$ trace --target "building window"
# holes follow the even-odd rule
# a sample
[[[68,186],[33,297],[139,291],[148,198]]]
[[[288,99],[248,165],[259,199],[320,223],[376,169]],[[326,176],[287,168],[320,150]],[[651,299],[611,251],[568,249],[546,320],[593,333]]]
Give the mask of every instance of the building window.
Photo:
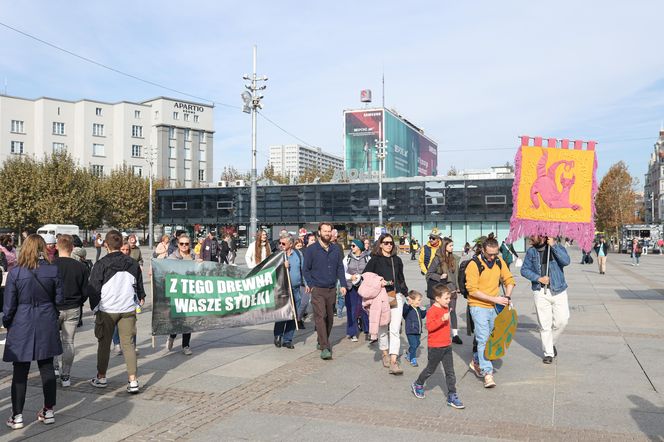
[[[175,139],[175,127],[169,127],[169,139]]]
[[[102,165],[91,165],[91,173],[96,176],[99,177],[103,176],[104,172],[104,166]]]
[[[172,210],[187,210],[187,203],[185,200],[184,202],[178,201],[173,201],[172,204]]]
[[[102,144],[95,144],[97,143],[93,144],[93,156],[101,156],[101,157],[105,156],[104,147],[104,145]]]
[[[198,174],[198,179],[200,182],[204,182],[205,180],[205,170],[203,169],[199,169]]]
[[[228,210],[233,209],[234,204],[232,200],[219,200],[221,201],[217,201],[217,209],[220,210]]]
[[[191,141],[191,130],[186,128],[184,130],[184,137],[185,141]]]
[[[194,115],[193,117],[193,121],[196,123],[200,122],[199,121],[199,117],[198,115]]]
[[[11,141],[11,153],[14,154],[19,154],[19,155],[24,153],[24,142],[18,141]]]
[[[95,110],[96,117],[97,116],[102,116],[102,109],[101,107],[97,107]]]
[[[104,126],[103,124],[93,123],[93,136],[100,136],[100,137],[104,136]]]
[[[200,149],[199,152],[199,161],[201,162],[205,162],[206,160],[205,150],[204,149]]]
[[[135,158],[141,157],[141,145],[132,145],[131,155]]]
[[[169,167],[169,179],[173,180],[177,179],[176,170],[176,168],[174,167]]]
[[[134,118],[136,119],[140,119],[141,117],[141,111],[139,110],[135,110],[134,113]]]
[[[173,112],[173,118],[174,120],[178,120],[179,118],[179,113],[177,112]]]
[[[184,121],[189,121],[189,114],[185,113],[184,115],[183,113],[183,117]]]
[[[504,195],[486,195],[485,198],[485,203],[486,205],[499,204],[506,204],[506,196]]]
[[[199,136],[200,143],[206,143],[207,139],[207,133],[204,131],[200,131]]]
[[[192,179],[192,172],[191,168],[185,168],[185,181],[191,181]]]
[[[159,112],[157,109],[154,114],[156,120],[157,119],[159,118]]]
[[[169,158],[174,159],[176,158],[176,148],[173,146],[169,146]]]
[[[53,122],[53,134],[58,135],[65,135],[65,123],[63,122]]]
[[[132,137],[137,138],[142,138],[143,136],[143,127],[141,126],[136,125],[132,125]]]
[[[140,166],[132,166],[132,174],[135,176],[142,177],[143,175],[143,168]]]
[[[11,132],[14,133],[25,133],[24,130],[24,121],[20,120],[11,120]]]
[[[191,149],[185,146],[184,153],[185,153],[184,158],[187,160],[192,160]]]
[[[52,142],[52,152],[54,153],[63,152],[65,149],[65,144],[63,143],[54,142],[53,144]]]

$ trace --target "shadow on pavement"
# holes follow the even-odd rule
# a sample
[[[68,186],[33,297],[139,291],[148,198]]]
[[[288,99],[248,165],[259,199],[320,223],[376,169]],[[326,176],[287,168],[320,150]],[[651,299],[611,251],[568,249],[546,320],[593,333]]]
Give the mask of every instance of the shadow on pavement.
[[[636,395],[629,395],[628,397],[636,407],[630,410],[631,416],[644,434],[652,441],[664,441],[664,407],[659,407],[646,399]]]
[[[620,298],[625,299],[657,300],[664,300],[664,289],[652,289],[632,290],[618,289],[614,291]]]

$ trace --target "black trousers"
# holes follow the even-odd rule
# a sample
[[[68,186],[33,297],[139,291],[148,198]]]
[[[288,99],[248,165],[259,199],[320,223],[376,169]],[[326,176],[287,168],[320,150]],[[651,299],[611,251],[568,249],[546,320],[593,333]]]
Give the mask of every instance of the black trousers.
[[[182,347],[189,347],[190,345],[191,333],[183,333],[182,338]],[[178,334],[172,334],[171,333],[170,338],[175,339],[177,335]]]
[[[22,414],[26,398],[27,382],[31,362],[13,362],[13,375],[11,387],[11,394],[13,415]],[[44,407],[51,408],[55,406],[56,402],[56,379],[54,369],[53,358],[46,359],[37,361],[41,376],[44,399]]]
[[[422,386],[426,381],[437,369],[438,365],[442,363],[447,385],[448,394],[456,393],[456,380],[453,362],[453,354],[451,345],[446,347],[434,347],[428,349],[428,362],[426,368],[421,373],[415,383]]]

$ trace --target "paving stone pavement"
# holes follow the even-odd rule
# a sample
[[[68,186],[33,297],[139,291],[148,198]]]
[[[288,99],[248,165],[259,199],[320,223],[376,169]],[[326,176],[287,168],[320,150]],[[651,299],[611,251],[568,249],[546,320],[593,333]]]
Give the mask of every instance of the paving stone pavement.
[[[664,440],[664,354],[664,272],[664,257],[652,254],[643,258],[639,267],[632,267],[626,255],[609,255],[607,275],[599,275],[596,266],[578,264],[580,252],[570,248],[573,263],[567,270],[571,311],[570,324],[558,344],[559,356],[551,366],[542,365],[537,323],[528,283],[518,275],[514,300],[521,322],[508,356],[497,363],[496,388],[488,391],[467,369],[472,340],[465,335],[465,300],[458,307],[464,345],[454,347],[458,391],[467,408],[459,411],[445,405],[444,376],[438,372],[428,381],[425,400],[414,399],[409,386],[423,367],[404,366],[404,376],[392,376],[381,366],[377,350],[362,340],[357,344],[345,339],[345,320],[335,319],[333,361],[319,359],[311,321],[296,336],[294,350],[274,348],[271,324],[193,334],[191,357],[164,350],[165,337],[157,337],[157,349],[150,347],[149,305],[138,321],[140,395],[132,396],[125,392],[126,378],[122,356],[113,356],[108,374],[110,385],[105,390],[92,387],[87,380],[95,374],[96,347],[89,314],[77,336],[77,356],[72,372],[72,388],[58,389],[57,424],[46,426],[33,421],[42,401],[39,374],[34,367],[29,381],[24,430],[0,430],[0,440],[237,440],[380,440],[391,439],[429,440],[433,437],[460,440]],[[0,411],[10,416],[11,365],[3,362],[0,366]],[[409,287],[423,291],[425,286],[416,264],[403,255]],[[426,343],[421,350],[420,363],[426,362]]]

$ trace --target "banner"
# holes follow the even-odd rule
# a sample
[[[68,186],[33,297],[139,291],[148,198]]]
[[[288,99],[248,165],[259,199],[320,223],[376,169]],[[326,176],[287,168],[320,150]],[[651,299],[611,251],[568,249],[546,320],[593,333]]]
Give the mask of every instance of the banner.
[[[540,235],[545,236],[561,236],[576,240],[582,249],[590,250],[594,239],[595,229],[595,196],[597,192],[595,142],[574,141],[572,147],[569,140],[547,139],[547,147],[543,146],[543,140],[540,136],[533,138],[533,146],[529,145],[532,138],[524,135],[515,159],[515,176],[513,186],[513,212],[508,239],[510,243],[524,236]]]
[[[250,325],[293,319],[293,313],[288,275],[284,264],[284,253],[280,252],[271,255],[248,273],[237,267],[205,261],[201,262],[166,259],[152,259],[153,310],[152,315],[152,331],[154,335],[176,334]]]
[[[518,316],[516,310],[511,306],[508,308],[503,308],[494,321],[494,328],[486,344],[484,355],[487,360],[495,360],[504,357],[514,337],[518,323]]]

